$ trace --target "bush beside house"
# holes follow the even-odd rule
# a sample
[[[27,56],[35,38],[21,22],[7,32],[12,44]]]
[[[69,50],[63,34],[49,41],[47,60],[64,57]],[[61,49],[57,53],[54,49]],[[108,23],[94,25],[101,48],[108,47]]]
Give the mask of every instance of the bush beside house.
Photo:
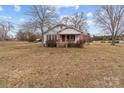
[[[81,40],[80,40],[75,43],[68,43],[68,48],[82,48],[84,45],[85,41]],[[57,46],[56,41],[57,40],[47,40],[46,45],[48,47],[56,47]],[[66,46],[62,46],[60,47],[64,47]]]

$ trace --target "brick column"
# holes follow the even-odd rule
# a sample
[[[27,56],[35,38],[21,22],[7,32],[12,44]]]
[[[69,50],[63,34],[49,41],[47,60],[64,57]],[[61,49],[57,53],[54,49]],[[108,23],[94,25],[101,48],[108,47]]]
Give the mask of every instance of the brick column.
[[[66,36],[65,34],[65,46],[67,49],[68,45],[67,34]]]
[[[85,39],[84,36],[83,32],[81,32],[80,37],[80,39],[82,43],[81,47],[83,47],[83,43]]]
[[[80,40],[84,40],[84,36],[82,31],[80,35]]]
[[[60,35],[57,31],[57,43],[56,41],[57,45],[57,48],[61,47],[60,46]]]
[[[58,49],[59,47],[59,35],[57,31],[57,40],[56,43]]]

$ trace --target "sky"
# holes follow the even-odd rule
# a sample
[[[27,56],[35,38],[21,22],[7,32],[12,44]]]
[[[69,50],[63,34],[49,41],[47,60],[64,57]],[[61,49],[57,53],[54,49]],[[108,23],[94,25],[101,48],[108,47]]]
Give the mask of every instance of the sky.
[[[88,28],[88,32],[92,35],[99,35],[100,33],[100,31],[98,27],[97,27],[95,22],[94,21],[94,16],[93,16],[95,12],[99,7],[100,6],[91,5],[87,6],[89,5],[57,5],[57,6],[55,5],[57,13],[61,16],[59,17],[62,18],[66,16],[71,16],[75,14],[73,13],[80,12],[84,12],[87,17]],[[26,13],[28,10],[30,6],[31,5],[19,5],[21,6],[17,5],[2,5],[4,6],[0,6],[0,20],[8,20],[12,21],[12,22],[15,26],[15,31],[16,33],[19,24],[23,23],[31,18],[27,15],[26,14]]]

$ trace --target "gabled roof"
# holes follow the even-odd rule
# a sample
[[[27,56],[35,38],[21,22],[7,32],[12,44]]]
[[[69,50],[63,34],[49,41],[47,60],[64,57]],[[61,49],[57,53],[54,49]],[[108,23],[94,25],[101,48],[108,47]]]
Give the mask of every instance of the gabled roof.
[[[61,24],[57,24],[57,25],[49,29],[45,32],[44,33],[44,34],[50,32],[48,31],[53,31],[55,28],[63,26],[65,27],[67,25]],[[60,31],[60,30],[59,29],[59,31]]]
[[[77,28],[71,27],[63,24],[59,24],[55,26],[45,32],[44,33],[44,34],[49,32],[50,31],[54,31],[55,28],[63,26],[61,27],[65,27],[62,29],[58,29],[58,31],[57,32],[61,34],[78,34],[83,33],[81,31],[76,29]]]
[[[63,34],[69,34],[67,35],[72,34],[80,34],[82,33],[78,31],[73,29],[66,29],[64,30],[59,32],[59,34],[63,35],[61,34],[65,35]]]

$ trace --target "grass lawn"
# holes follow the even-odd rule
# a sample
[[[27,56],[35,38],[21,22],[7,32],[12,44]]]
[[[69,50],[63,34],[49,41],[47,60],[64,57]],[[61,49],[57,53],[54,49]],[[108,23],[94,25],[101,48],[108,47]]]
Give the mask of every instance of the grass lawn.
[[[15,41],[11,42],[0,42],[0,87],[80,87],[124,87],[124,45],[122,44],[116,46],[112,46],[108,44],[97,44],[87,45],[86,44],[84,48],[49,48],[41,47],[41,45],[37,43],[20,42],[16,42]]]

